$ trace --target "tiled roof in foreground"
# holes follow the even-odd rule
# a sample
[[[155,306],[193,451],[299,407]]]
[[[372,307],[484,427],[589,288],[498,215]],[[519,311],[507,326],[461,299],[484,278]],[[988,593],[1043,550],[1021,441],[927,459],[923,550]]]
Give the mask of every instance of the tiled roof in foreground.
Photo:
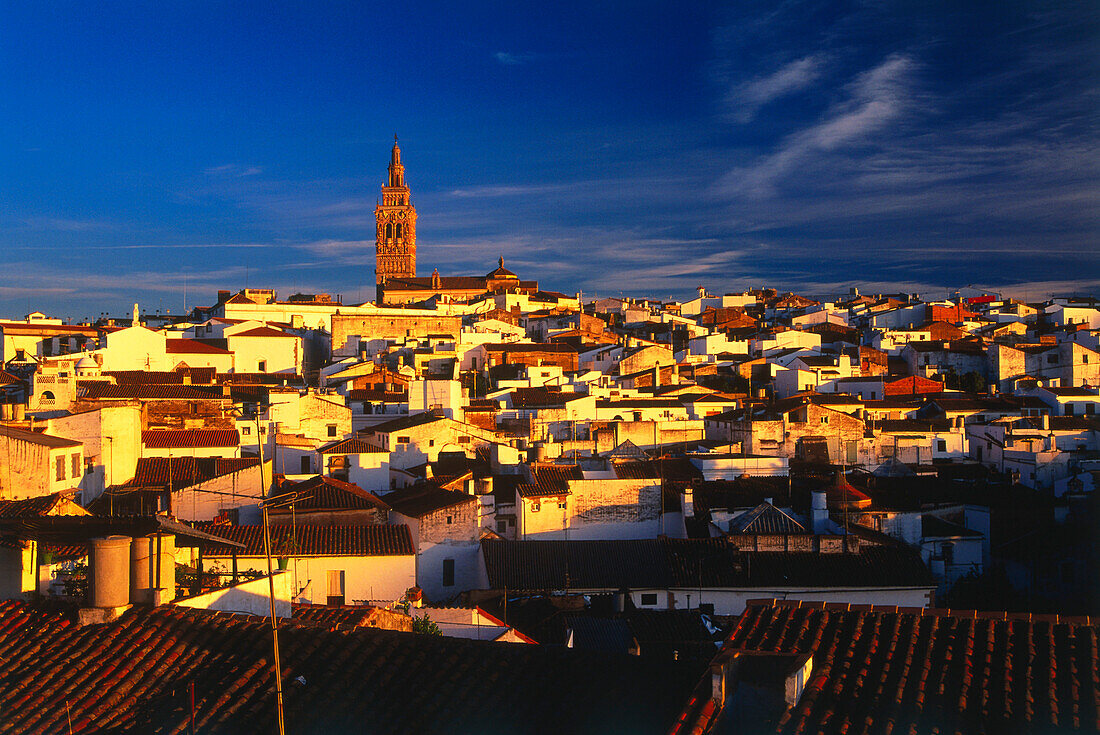
[[[531,645],[514,645],[368,629],[333,631],[291,623],[279,631],[287,729],[289,733],[551,733],[666,733],[699,677],[699,669],[683,662],[662,662],[625,655],[601,654]],[[187,733],[191,714],[189,686],[194,685],[195,732],[219,734],[275,732],[270,628],[263,618],[170,607],[134,608],[113,623],[80,627],[59,610],[17,602],[0,602],[0,658],[5,664],[0,683],[0,731],[39,735],[69,732]]]
[[[1086,732],[1100,730],[1100,674],[1097,651],[1100,626],[1086,618],[896,608],[768,601],[750,604],[730,634],[726,646],[733,649],[813,655],[813,668],[798,704],[782,713],[775,731],[782,733],[824,732],[1013,733]]]

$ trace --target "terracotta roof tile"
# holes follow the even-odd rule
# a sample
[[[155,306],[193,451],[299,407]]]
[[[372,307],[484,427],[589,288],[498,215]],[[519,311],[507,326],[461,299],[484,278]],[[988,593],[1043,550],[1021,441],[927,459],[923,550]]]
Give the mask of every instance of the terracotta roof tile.
[[[727,648],[813,654],[813,672],[798,704],[784,713],[776,730],[781,733],[828,732],[1040,732],[1100,729],[1097,626],[1061,619],[1004,620],[1004,613],[986,616],[970,611],[899,610],[895,607],[750,603],[727,639]]]
[[[240,436],[237,430],[213,429],[188,429],[184,430],[142,430],[142,443],[148,448],[237,448],[240,444]]]
[[[284,482],[272,494],[272,498],[281,498],[285,496],[288,501],[291,495],[295,496],[294,507],[298,512],[311,511],[336,511],[341,510],[388,509],[388,505],[378,497],[354,484],[346,482],[330,477],[319,476],[300,482]],[[290,512],[288,508],[279,506],[278,512]]]
[[[254,457],[236,458],[204,458],[180,457],[176,458],[144,457],[138,460],[134,478],[123,485],[127,487],[168,487],[169,481],[177,489],[259,465],[259,459]]]
[[[409,528],[404,525],[381,525],[325,526],[300,524],[296,526],[275,525],[270,527],[272,554],[279,556],[403,556],[416,554]],[[237,553],[248,556],[264,555],[264,546],[261,525],[233,525],[210,522],[199,522],[192,524],[196,529],[243,544],[246,548]]]

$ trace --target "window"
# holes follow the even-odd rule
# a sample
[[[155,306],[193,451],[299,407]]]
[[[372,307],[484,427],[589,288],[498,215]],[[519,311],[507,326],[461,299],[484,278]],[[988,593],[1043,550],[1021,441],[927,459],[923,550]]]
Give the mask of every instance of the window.
[[[1095,403],[1085,403],[1085,415],[1095,415],[1095,410],[1096,408]]]
[[[340,606],[345,605],[345,574],[343,570],[328,570],[326,575],[327,579],[327,605]]]
[[[821,424],[825,424],[825,425],[829,424],[829,416],[821,416],[820,420]]]
[[[657,604],[657,600],[658,596],[657,593],[643,593],[640,597],[641,605],[646,606],[654,606]]]
[[[506,532],[507,528],[507,520],[496,520],[496,530],[498,533],[502,533]]]
[[[267,362],[264,360],[262,360],[257,362],[257,368],[258,372],[267,372]]]
[[[945,565],[950,565],[954,563],[954,543],[946,543],[941,546],[941,554]]]
[[[454,518],[452,515],[447,515],[446,518],[446,523],[449,524],[453,524]]]
[[[71,455],[71,476],[75,479],[81,475],[81,466],[82,468],[81,456],[78,452]]]
[[[1065,416],[1075,416],[1075,404],[1071,403],[1065,403]]]
[[[458,439],[458,443],[461,444],[467,444],[471,443],[471,437],[467,436],[460,436]]]
[[[1058,360],[1058,356],[1055,352],[1047,355],[1047,364],[1057,364]]]
[[[410,438],[407,436],[398,436],[397,439],[397,443],[400,444],[406,444],[410,443]]]
[[[327,435],[330,437],[337,437],[337,424],[328,424],[327,427]]]
[[[84,466],[85,468],[84,473],[87,475],[93,474],[94,470],[94,463],[93,459],[89,458],[84,458]]]
[[[66,461],[65,457],[56,457],[56,480],[61,481],[65,480],[65,471]]]
[[[558,508],[561,509],[566,509],[567,505],[565,500],[563,500],[558,502]]]
[[[311,473],[311,459],[307,456],[302,456],[300,462],[301,473],[306,474]]]
[[[428,443],[429,445],[429,447],[434,447],[435,441],[434,443],[434,439],[430,439]]]
[[[443,576],[443,581],[442,583],[444,587],[454,586],[455,582],[455,559],[444,559],[442,568]]]
[[[537,501],[533,501],[531,505],[531,512],[539,512],[541,507],[539,502]]]
[[[251,435],[251,427],[247,425],[242,425],[241,430],[242,435],[247,436]]]

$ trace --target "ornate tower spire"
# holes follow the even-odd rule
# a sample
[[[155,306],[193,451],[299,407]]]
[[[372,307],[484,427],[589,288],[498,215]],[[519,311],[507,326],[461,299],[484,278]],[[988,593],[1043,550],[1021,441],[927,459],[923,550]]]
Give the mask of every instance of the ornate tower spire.
[[[397,136],[395,133],[394,140],[394,145],[391,152],[391,161],[388,170],[389,176],[388,187],[404,187],[404,167],[401,162],[401,152],[397,142]]]
[[[381,202],[376,208],[376,285],[389,278],[416,277],[416,212],[411,202],[409,189],[406,184],[400,149],[395,135],[388,172],[388,182],[381,187]]]

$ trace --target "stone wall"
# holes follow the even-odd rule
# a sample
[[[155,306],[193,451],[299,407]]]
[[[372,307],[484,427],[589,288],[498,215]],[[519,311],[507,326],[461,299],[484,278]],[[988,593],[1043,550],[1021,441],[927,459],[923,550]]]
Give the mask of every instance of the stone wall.
[[[418,314],[403,315],[389,312],[375,315],[343,315],[337,314],[332,316],[332,356],[349,356],[358,354],[358,343],[360,339],[398,339],[403,340],[406,336],[423,337],[429,334],[449,334],[457,336],[461,330],[461,317]]]
[[[470,542],[476,542],[478,538],[478,503],[472,495],[470,502],[438,510],[421,518],[419,536],[421,543]],[[451,523],[447,522],[450,517]]]

